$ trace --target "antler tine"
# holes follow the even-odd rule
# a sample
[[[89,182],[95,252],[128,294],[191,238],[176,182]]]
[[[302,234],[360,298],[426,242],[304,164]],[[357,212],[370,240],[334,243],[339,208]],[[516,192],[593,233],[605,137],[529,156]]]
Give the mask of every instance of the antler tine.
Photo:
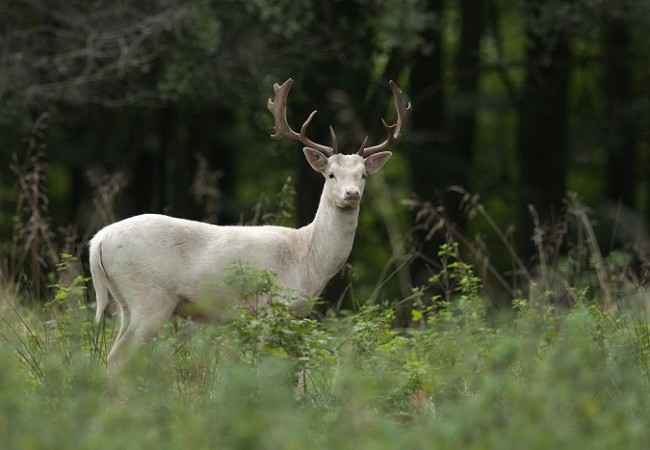
[[[331,135],[332,145],[333,154],[338,154],[338,148],[337,139],[333,128],[330,124],[330,131]]]
[[[366,147],[368,139],[368,136],[366,135],[357,153],[358,154],[362,156],[364,155],[364,151]],[[383,123],[383,118],[382,121]]]
[[[382,122],[387,132],[388,136],[385,141],[377,145],[365,148],[366,139],[357,153],[365,158],[373,154],[384,150],[401,139],[402,127],[407,121],[412,109],[411,102],[404,103],[403,94],[400,88],[391,80],[389,84],[393,94],[395,101],[397,113],[397,122],[393,125],[388,125],[383,118]]]
[[[275,121],[275,133],[270,136],[274,139],[279,140],[284,137],[298,141],[322,153],[327,156],[331,156],[337,152],[336,138],[333,131],[330,126],[332,135],[333,147],[322,145],[311,141],[306,135],[307,128],[317,111],[313,111],[303,124],[300,133],[297,133],[289,126],[286,115],[287,103],[287,98],[293,84],[293,79],[290,78],[281,85],[274,83],[273,88],[275,95],[275,101],[269,98],[267,107],[274,117]]]

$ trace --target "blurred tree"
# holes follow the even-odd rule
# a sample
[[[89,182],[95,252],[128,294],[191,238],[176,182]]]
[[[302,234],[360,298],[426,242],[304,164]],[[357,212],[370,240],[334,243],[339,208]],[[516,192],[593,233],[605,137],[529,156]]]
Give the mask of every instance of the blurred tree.
[[[633,209],[636,205],[637,177],[638,158],[637,153],[637,123],[633,74],[636,63],[632,46],[632,39],[629,18],[619,10],[604,17],[602,25],[603,68],[602,87],[605,98],[605,109],[603,119],[603,139],[607,155],[606,171],[607,175],[606,198],[611,201]]]
[[[113,107],[129,104],[158,104],[159,98],[155,84],[151,83],[150,73],[155,62],[170,49],[171,42],[167,37],[172,33],[181,31],[182,24],[190,19],[197,9],[177,2],[150,2],[146,3],[97,1],[92,3],[69,0],[59,2],[55,9],[50,2],[39,0],[5,3],[0,23],[4,30],[0,60],[0,98],[5,105],[0,114],[0,120],[26,120],[28,110],[50,110],[61,104],[81,106],[92,104]]]
[[[460,38],[455,57],[455,90],[453,94],[453,102],[449,110],[450,120],[450,135],[449,158],[457,160],[457,166],[453,176],[457,179],[450,181],[468,189],[472,189],[472,166],[474,157],[477,129],[476,115],[479,105],[478,84],[481,72],[481,51],[480,46],[485,27],[486,13],[483,0],[460,0]],[[453,203],[448,202],[451,216],[463,230],[464,216]]]
[[[234,5],[230,2],[210,1],[189,3],[178,1],[130,2],[83,2],[64,0],[55,8],[40,0],[10,3],[0,19],[1,28],[6,30],[0,43],[0,101],[0,124],[6,124],[8,130],[21,123],[24,128],[30,126],[30,117],[42,111],[50,111],[54,125],[79,138],[75,144],[82,152],[54,145],[51,156],[55,162],[66,162],[77,187],[86,167],[94,161],[102,162],[111,171],[122,170],[130,174],[128,214],[140,211],[167,211],[181,215],[195,216],[196,210],[187,199],[196,163],[194,155],[198,150],[209,156],[206,160],[222,170],[221,189],[234,190],[234,154],[243,151],[235,137],[235,111],[263,110],[270,80],[276,81],[274,69],[282,66],[287,73],[300,72],[320,55],[307,51],[317,40],[306,30],[314,16],[310,3],[255,1]],[[4,159],[17,149],[4,147]],[[239,220],[239,212],[228,215],[230,220]],[[257,125],[252,119],[249,130]]]
[[[568,4],[565,0],[526,0],[526,25],[527,31],[526,58],[526,73],[521,94],[519,111],[518,152],[523,199],[522,215],[519,228],[522,241],[521,247],[523,256],[532,255],[532,232],[528,205],[534,206],[543,222],[559,216],[565,196],[568,165],[568,129],[569,113],[568,104],[571,55],[568,31],[570,24]]]
[[[449,138],[446,131],[445,112],[443,61],[443,23],[444,3],[440,0],[428,0],[426,4],[427,12],[433,19],[422,32],[422,44],[417,50],[413,58],[410,79],[410,87],[414,110],[411,118],[410,137],[409,169],[413,192],[420,197],[434,201],[441,198],[441,188],[455,182],[449,175],[451,164],[446,151]],[[431,274],[427,264],[435,259],[439,242],[428,239],[429,230],[415,230],[414,238],[418,253],[412,267],[413,281],[418,285],[425,282]]]

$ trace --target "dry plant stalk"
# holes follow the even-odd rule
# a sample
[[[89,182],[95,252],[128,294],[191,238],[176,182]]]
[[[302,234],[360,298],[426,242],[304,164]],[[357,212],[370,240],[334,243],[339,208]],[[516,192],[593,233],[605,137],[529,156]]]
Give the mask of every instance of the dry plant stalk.
[[[32,300],[37,301],[41,298],[44,282],[45,268],[56,263],[58,254],[54,242],[54,235],[51,229],[48,207],[49,203],[45,186],[45,179],[43,158],[45,153],[45,133],[48,127],[49,117],[48,113],[42,113],[34,123],[31,129],[25,158],[22,164],[18,163],[16,154],[11,168],[18,178],[18,194],[16,210],[14,218],[14,231],[11,250],[11,263],[10,272],[12,280],[19,285],[24,282],[30,290]]]

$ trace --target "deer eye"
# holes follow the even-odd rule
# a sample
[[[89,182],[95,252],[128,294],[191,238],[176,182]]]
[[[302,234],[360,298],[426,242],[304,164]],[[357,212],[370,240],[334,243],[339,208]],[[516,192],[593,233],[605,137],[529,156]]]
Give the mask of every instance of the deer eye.
[[[334,179],[335,177],[336,176],[332,173],[331,173],[327,176],[331,179]]]

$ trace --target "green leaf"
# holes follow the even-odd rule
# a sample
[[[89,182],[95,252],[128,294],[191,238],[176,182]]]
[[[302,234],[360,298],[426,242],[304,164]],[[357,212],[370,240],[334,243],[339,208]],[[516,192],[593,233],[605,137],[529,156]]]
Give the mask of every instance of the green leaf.
[[[423,314],[420,310],[414,309],[412,310],[411,311],[411,319],[416,322],[422,319],[423,318]]]

